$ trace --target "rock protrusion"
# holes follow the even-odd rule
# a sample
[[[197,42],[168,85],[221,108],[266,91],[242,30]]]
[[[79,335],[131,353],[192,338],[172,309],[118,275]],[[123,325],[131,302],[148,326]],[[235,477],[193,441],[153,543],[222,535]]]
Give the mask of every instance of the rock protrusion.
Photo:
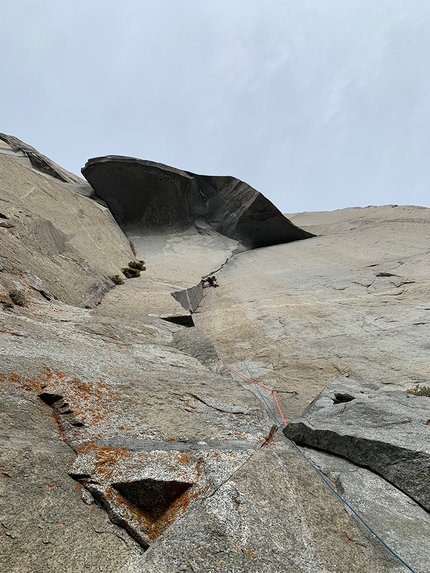
[[[430,427],[426,425],[429,409],[427,397],[409,395],[404,392],[372,392],[367,388],[350,380],[345,385],[338,381],[329,384],[304,412],[301,417],[289,423],[283,432],[287,437],[298,443],[307,445],[339,455],[358,465],[368,468],[382,476],[425,508],[430,511]],[[357,397],[353,399],[347,389]]]
[[[118,223],[126,233],[142,229],[155,232],[186,228],[204,221],[214,231],[240,242],[245,248],[249,249],[283,243],[312,237],[312,234],[297,227],[290,221],[263,195],[246,183],[233,177],[203,176],[173,168],[160,163],[119,156],[107,156],[90,159],[82,170],[83,174],[99,196],[106,202]]]
[[[171,293],[174,299],[178,301],[184,309],[189,311],[190,313],[194,313],[198,308],[202,300],[203,296],[203,286],[201,282],[196,285],[192,287],[180,291],[176,291]]]
[[[40,153],[38,150],[22,141],[17,137],[1,133],[0,134],[0,139],[9,145],[13,152],[17,153],[21,153],[30,160],[32,167],[36,170],[42,173],[50,176],[64,183],[69,183],[75,185],[82,186],[85,182],[79,177],[66,170],[47,157]]]

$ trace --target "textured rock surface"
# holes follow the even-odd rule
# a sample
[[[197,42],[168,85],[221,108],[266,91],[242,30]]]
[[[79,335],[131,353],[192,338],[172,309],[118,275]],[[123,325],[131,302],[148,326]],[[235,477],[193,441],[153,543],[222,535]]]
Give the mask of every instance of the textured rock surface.
[[[305,410],[302,417],[291,422],[284,430],[286,436],[298,443],[304,443],[342,456],[357,464],[369,468],[382,476],[399,489],[430,510],[430,426],[430,398],[423,396],[417,396],[403,392],[372,391],[364,386],[342,378],[328,385],[318,398]]]
[[[428,269],[430,246],[429,222],[430,210],[418,207],[399,207],[387,206],[291,216],[292,220],[320,235],[309,240],[243,253],[228,262],[219,277],[221,287],[212,293],[206,304],[206,311],[212,314],[205,319],[207,330],[224,362],[240,364],[242,358],[249,359],[251,372],[275,387],[279,392],[281,404],[289,420],[296,418],[323,389],[340,375],[351,378],[373,390],[406,390],[417,385],[430,385],[430,366],[428,358],[428,331],[430,324]],[[227,324],[231,326],[231,335],[225,336]],[[232,336],[236,339],[237,345],[232,344]]]
[[[324,236],[240,253],[241,245],[201,220],[191,227],[162,233],[134,228],[129,233],[138,258],[146,259],[147,272],[92,299],[93,308],[83,308],[82,297],[89,297],[85,273],[96,269],[104,278],[124,267],[132,257],[127,240],[104,207],[36,171],[14,154],[1,158],[1,221],[16,226],[0,228],[0,278],[2,299],[0,317],[1,464],[0,469],[0,569],[13,572],[96,571],[123,573],[194,571],[216,572],[401,573],[405,568],[351,516],[284,436],[274,431],[272,411],[279,417],[271,392],[250,383],[243,375],[277,389],[280,403],[289,420],[300,415],[310,402],[341,374],[377,394],[428,382],[429,366],[426,356],[427,295],[428,209],[390,208],[295,216],[299,223]],[[423,549],[428,545],[429,514],[381,478],[336,457],[312,451],[308,453],[351,502],[357,503],[380,535],[406,556],[418,573],[426,573]],[[190,316],[171,294],[195,288],[201,277],[218,269],[219,289],[205,289],[204,303]],[[22,215],[29,225],[43,215],[47,225],[66,235],[64,251],[57,255],[38,227],[29,240],[25,224],[13,232]],[[48,288],[58,299],[43,296],[53,263],[60,270],[72,260],[68,241],[86,264],[76,265]],[[12,287],[26,294],[27,302],[23,307],[12,304],[8,293]],[[37,274],[40,290],[31,287],[28,269]],[[415,524],[407,532],[408,549],[402,539],[408,518]],[[374,497],[382,510],[378,518],[372,510]]]
[[[430,538],[430,516],[425,512],[407,496],[393,486],[389,485],[384,479],[372,472],[342,459],[322,452],[307,448],[303,448],[306,454],[331,483],[338,493],[345,497],[373,529],[383,535],[383,539],[401,555],[408,563],[413,564],[415,570],[425,572],[428,568],[428,544],[424,541]],[[422,539],[422,544],[417,544],[417,539]]]
[[[84,175],[98,194],[108,205],[121,227],[128,233],[138,230],[145,232],[187,228],[202,220],[213,230],[239,242],[247,248],[252,248],[281,243],[307,238],[311,235],[295,226],[266,198],[247,184],[233,177],[212,177],[196,175],[158,163],[120,156],[108,156],[89,160],[82,171]]]
[[[0,153],[14,156],[21,163],[62,182],[73,184],[79,186],[85,186],[85,181],[79,177],[69,172],[60,166],[31,146],[22,141],[16,137],[2,133],[0,133]]]
[[[9,384],[6,390],[2,385],[0,405],[1,432],[0,440],[0,570],[14,573],[41,573],[45,571],[105,571],[120,570],[125,560],[141,555],[141,549],[122,528],[112,524],[104,511],[92,503],[88,505],[80,498],[83,492],[67,474],[67,468],[71,466],[75,457],[70,447],[58,439],[58,428],[47,407],[30,392],[25,392]],[[93,549],[89,551],[89,544],[93,544]]]
[[[399,571],[394,559],[390,564],[370,539],[354,527],[340,505],[333,504],[333,498],[306,463],[299,458],[292,447],[276,441],[270,449],[257,451],[244,465],[203,504],[197,507],[190,519],[173,525],[162,539],[147,552],[144,570],[151,572],[207,571],[220,572],[305,571],[310,573],[316,571],[338,572],[355,571]]]
[[[330,384],[341,378],[349,394],[359,384],[369,394],[398,396],[400,401],[415,402],[415,397],[407,398],[406,391],[417,385],[430,386],[430,371],[428,357],[428,329],[430,322],[428,299],[430,295],[427,270],[430,247],[429,225],[430,211],[424,208],[387,206],[379,208],[351,209],[329,213],[302,214],[291,217],[294,222],[320,235],[311,240],[244,253],[230,260],[219,275],[220,289],[212,290],[205,304],[205,331],[213,342],[221,361],[270,388],[275,388],[284,413],[289,421],[300,416],[305,408]],[[412,408],[408,414],[412,424],[396,424],[391,435],[381,416],[381,434],[390,440],[410,425],[416,429],[408,434],[411,453],[419,464],[407,468],[416,488],[420,488],[420,476],[427,483],[429,466],[421,463],[421,452],[413,449],[429,432],[425,412],[430,410],[430,399],[422,397],[419,402],[423,408],[418,421]],[[406,523],[395,516],[402,512],[398,490],[384,486],[384,504],[392,509],[394,517],[388,518],[386,509],[384,519],[374,522],[379,534],[393,541],[400,553],[406,544],[396,542],[401,538]],[[419,537],[425,548],[429,514],[415,505],[421,525],[409,530],[416,543]],[[357,478],[348,488],[349,500],[363,498],[362,484]],[[407,550],[417,571],[426,571],[424,555],[415,563],[413,551]],[[340,471],[345,460],[331,457],[331,472]],[[346,417],[342,436],[352,429]],[[271,394],[261,389],[269,402]],[[374,501],[371,493],[366,507]],[[277,414],[275,404],[270,402],[272,409]],[[378,435],[378,427],[371,431]],[[428,449],[428,439],[423,449]]]
[[[116,273],[134,257],[127,239],[119,228],[106,208],[66,187],[53,178],[39,173],[22,164],[15,155],[8,156],[0,153],[0,260],[3,267],[1,295],[6,296],[8,290],[14,289],[21,280],[29,292],[42,292],[47,295],[80,306],[95,306],[112,286],[109,276]]]

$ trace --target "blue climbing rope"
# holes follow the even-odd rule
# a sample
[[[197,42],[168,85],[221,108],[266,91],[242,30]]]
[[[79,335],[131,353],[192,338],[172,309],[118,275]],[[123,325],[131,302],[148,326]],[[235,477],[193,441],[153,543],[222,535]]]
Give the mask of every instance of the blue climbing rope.
[[[313,469],[325,484],[359,520],[378,541],[406,568],[413,573],[419,573],[414,569],[396,552],[382,539],[356,510],[351,505],[343,496],[339,494],[313,462],[309,459],[296,443],[285,436],[288,441],[289,441],[305,460]],[[225,312],[223,314],[230,334],[230,338],[234,343],[234,348],[236,355],[244,365],[249,375],[249,377],[253,383],[266,407],[278,426],[282,426],[283,425],[277,417],[275,413],[268,403],[254,380],[247,363],[238,349],[239,346],[229,321]]]
[[[301,449],[294,441],[287,438],[290,442],[315,471],[327,486],[348,508],[373,535],[379,541],[383,544],[385,548],[407,568],[413,573],[418,573],[398,554],[373,530],[359,513],[350,505],[348,501],[343,498],[330,483],[323,474],[317,467],[305,454]]]

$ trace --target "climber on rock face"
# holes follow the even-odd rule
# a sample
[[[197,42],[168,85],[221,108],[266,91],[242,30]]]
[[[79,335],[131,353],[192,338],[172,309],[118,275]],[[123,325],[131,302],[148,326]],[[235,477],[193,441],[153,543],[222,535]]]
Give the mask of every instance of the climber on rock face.
[[[211,275],[202,279],[202,283],[203,287],[207,286],[218,287],[217,279],[216,279],[215,275]]]

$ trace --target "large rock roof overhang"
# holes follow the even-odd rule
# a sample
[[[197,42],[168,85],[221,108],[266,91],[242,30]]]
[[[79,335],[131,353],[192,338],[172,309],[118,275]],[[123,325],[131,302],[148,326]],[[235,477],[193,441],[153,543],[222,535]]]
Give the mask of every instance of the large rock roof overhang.
[[[215,231],[240,242],[245,248],[255,248],[309,238],[312,234],[297,227],[282,214],[266,197],[246,183],[230,176],[202,176],[154,162],[121,156],[106,156],[89,160],[81,171],[96,192],[107,204],[120,226],[127,232],[166,232],[190,226],[201,220]]]

